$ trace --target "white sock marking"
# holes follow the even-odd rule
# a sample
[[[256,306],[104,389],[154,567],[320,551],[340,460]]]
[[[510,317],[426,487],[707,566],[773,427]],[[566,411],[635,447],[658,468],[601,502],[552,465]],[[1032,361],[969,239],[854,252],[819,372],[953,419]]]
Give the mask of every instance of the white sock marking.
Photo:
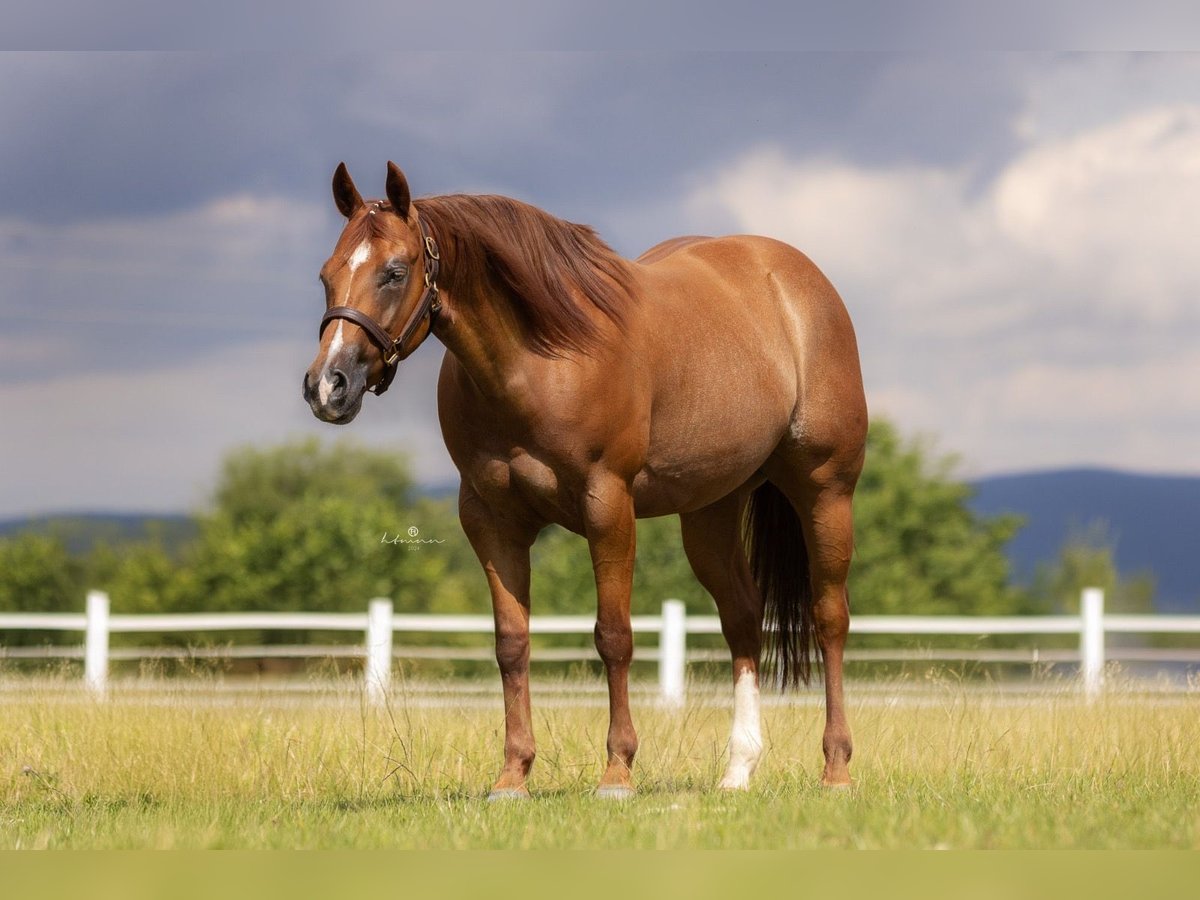
[[[729,743],[729,761],[725,774],[720,783],[720,788],[743,790],[748,787],[750,777],[761,759],[763,748],[760,721],[760,705],[759,692],[755,674],[748,670],[740,674],[735,684],[735,706],[733,722]]]

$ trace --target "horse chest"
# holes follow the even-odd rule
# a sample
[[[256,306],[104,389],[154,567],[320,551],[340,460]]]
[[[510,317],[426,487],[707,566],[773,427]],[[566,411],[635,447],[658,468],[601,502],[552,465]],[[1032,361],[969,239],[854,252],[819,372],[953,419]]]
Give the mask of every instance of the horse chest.
[[[479,495],[492,506],[499,509],[511,509],[515,503],[527,507],[543,520],[556,523],[576,531],[580,524],[579,505],[571,500],[576,494],[568,480],[563,480],[551,465],[529,453],[521,452],[505,457],[493,457],[481,463],[472,482]]]

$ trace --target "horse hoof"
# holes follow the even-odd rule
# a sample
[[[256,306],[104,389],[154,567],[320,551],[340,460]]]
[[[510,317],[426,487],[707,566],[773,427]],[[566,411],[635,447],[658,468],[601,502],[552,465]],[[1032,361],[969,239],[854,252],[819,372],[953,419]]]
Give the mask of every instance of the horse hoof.
[[[596,790],[596,796],[608,800],[624,801],[632,798],[636,795],[633,788],[621,785],[601,785]]]
[[[725,792],[736,791],[748,791],[751,777],[755,767],[735,764],[728,767],[718,785],[718,789]]]
[[[496,802],[520,800],[529,800],[529,795],[528,790],[523,788],[501,788],[492,790],[487,797],[488,802]]]
[[[822,788],[826,791],[835,794],[851,791],[853,787],[853,782],[849,781],[843,782],[828,782],[822,781]]]

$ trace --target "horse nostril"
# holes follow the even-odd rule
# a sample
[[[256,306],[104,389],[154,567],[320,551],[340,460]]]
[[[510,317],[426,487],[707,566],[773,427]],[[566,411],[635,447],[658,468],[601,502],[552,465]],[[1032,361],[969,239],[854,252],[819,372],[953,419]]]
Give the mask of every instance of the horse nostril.
[[[348,384],[348,380],[343,372],[335,369],[329,375],[329,380],[331,387],[329,398],[334,401],[339,401],[345,396]]]
[[[313,392],[311,387],[309,374],[305,372],[302,379],[302,390],[303,398],[306,402],[310,401],[313,395]]]

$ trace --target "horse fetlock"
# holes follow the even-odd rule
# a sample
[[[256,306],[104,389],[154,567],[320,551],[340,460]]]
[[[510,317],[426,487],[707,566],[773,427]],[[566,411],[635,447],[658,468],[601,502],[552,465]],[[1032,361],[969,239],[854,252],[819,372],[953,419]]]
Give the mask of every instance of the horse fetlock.
[[[853,744],[849,731],[844,729],[827,730],[823,738],[823,752],[827,761],[839,761],[844,764],[850,761],[853,751]]]
[[[636,734],[631,730],[618,734],[610,734],[607,743],[607,748],[610,770],[615,766],[622,767],[627,771],[631,769],[640,744]]]
[[[853,752],[852,742],[848,730],[836,728],[827,731],[823,741],[823,748],[825,763],[822,779],[822,784],[827,787],[846,787],[852,784],[848,766]]]
[[[506,746],[505,755],[505,769],[519,772],[523,777],[529,774],[536,757],[536,750],[533,744],[517,743]]]
[[[746,732],[740,734],[736,732],[732,735],[729,744],[729,760],[724,774],[719,785],[722,790],[744,790],[748,788],[751,777],[757,768],[763,754],[763,745],[761,737],[756,730],[754,733]]]

